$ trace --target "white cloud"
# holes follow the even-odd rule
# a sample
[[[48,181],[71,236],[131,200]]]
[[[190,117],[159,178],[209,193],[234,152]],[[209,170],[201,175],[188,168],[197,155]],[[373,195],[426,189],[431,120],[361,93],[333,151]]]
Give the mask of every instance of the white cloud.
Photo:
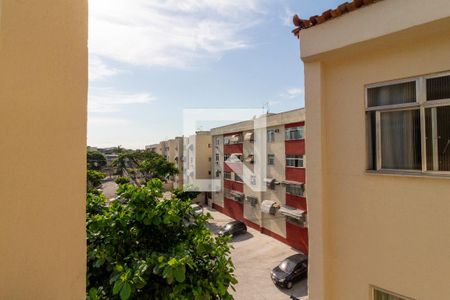
[[[120,111],[120,107],[124,105],[139,104],[145,104],[155,100],[153,96],[148,93],[128,93],[120,91],[110,88],[92,88],[89,92],[88,112],[94,112],[107,113]]]
[[[287,98],[292,99],[297,98],[304,95],[304,89],[302,88],[290,88],[286,90],[281,96]]]
[[[104,63],[101,59],[94,55],[90,55],[89,60],[89,80],[92,81],[104,79],[104,78],[116,75],[120,72],[118,69],[109,66]]]
[[[248,47],[250,43],[242,35],[242,31],[256,25],[264,13],[263,4],[266,0],[135,0],[131,1],[115,0],[90,0],[89,5],[89,50],[92,55],[134,65],[159,66],[182,68],[187,68],[203,63],[207,59],[219,59],[226,51]],[[104,72],[92,70],[97,73],[104,74]],[[95,67],[102,67],[98,63]]]

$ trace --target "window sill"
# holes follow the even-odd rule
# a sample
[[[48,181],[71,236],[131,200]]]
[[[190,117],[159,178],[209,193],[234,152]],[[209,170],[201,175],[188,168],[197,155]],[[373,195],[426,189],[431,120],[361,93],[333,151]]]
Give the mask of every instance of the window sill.
[[[305,167],[297,167],[289,166],[285,166],[285,168],[300,169],[305,169]]]
[[[370,175],[374,175],[402,177],[426,178],[443,179],[450,179],[450,173],[446,174],[442,173],[424,172],[418,171],[417,172],[413,171],[389,170],[365,170],[366,174]]]

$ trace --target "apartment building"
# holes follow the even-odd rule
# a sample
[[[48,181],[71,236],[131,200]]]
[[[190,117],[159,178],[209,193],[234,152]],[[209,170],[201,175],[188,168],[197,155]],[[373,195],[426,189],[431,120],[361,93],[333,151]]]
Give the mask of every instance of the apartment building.
[[[450,2],[446,0],[390,0],[386,1],[354,1],[307,19],[295,18],[295,33],[300,39],[301,55],[305,68],[305,90],[307,118],[306,130],[308,167],[306,173],[308,180],[308,213],[310,241],[309,268],[309,297],[314,300],[383,299],[395,300],[416,299],[424,300],[448,299],[450,294],[450,234],[450,200]]]
[[[177,137],[164,141],[162,141],[159,143],[145,146],[145,150],[157,153],[163,156],[170,162],[174,163],[178,169],[179,173],[170,178],[167,187],[172,188],[177,188],[183,186],[183,144],[184,140],[183,137]]]
[[[0,199],[1,203],[0,218],[0,299],[86,299],[86,142],[88,63],[87,45],[88,23],[87,1],[13,1],[0,1],[0,121],[1,135],[0,158],[2,168],[0,174]]]
[[[169,188],[182,188],[186,182],[186,185],[195,184],[194,179],[201,179],[206,180],[211,178],[211,172],[210,168],[211,158],[211,136],[209,131],[198,131],[194,135],[187,137],[177,137],[155,144],[145,146],[145,150],[154,152],[164,156],[169,161],[175,164],[179,170],[178,174],[169,179]],[[194,201],[199,202],[205,202],[207,194],[203,193]],[[209,189],[207,186],[205,190]]]
[[[244,221],[247,225],[256,229],[303,252],[308,253],[308,232],[306,219],[305,160],[305,143],[304,134],[305,116],[303,108],[277,114],[267,114],[266,119],[266,127],[254,129],[256,120],[251,120],[211,129],[212,140],[213,144],[212,151],[213,160],[211,170],[213,178],[219,179],[221,188],[212,193],[212,207],[235,219]],[[262,148],[256,147],[254,142],[259,139],[264,142]],[[264,169],[256,169],[258,159]],[[257,188],[260,181],[262,189]]]
[[[212,186],[211,179],[211,150],[212,144],[211,133],[208,131],[197,131],[195,134],[185,138],[184,143],[185,148],[184,153],[184,170],[183,179],[186,187],[189,188],[198,189],[203,191],[197,197],[194,202],[202,204],[206,204],[209,198],[211,198],[210,193],[205,191],[210,191]]]

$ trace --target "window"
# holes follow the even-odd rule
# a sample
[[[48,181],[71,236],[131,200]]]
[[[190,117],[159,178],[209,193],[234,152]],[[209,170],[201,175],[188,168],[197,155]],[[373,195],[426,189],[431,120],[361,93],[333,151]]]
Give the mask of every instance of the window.
[[[231,172],[224,172],[224,179],[231,180]]]
[[[220,158],[220,157],[219,153],[216,153],[215,156],[215,161],[218,162],[219,162]]]
[[[402,296],[377,288],[373,287],[375,288],[372,288],[373,294],[373,300],[413,300],[410,298]]]
[[[286,193],[289,194],[296,196],[303,197],[304,195],[304,185],[302,184],[287,184],[286,187]]]
[[[450,172],[450,75],[441,76],[442,74],[406,80],[399,83],[370,86],[367,89],[366,109],[368,148],[368,170],[393,170],[431,172]]]
[[[304,156],[298,155],[287,155],[286,158],[286,167],[290,167],[303,168],[304,166]]]
[[[256,176],[252,175],[250,177],[250,181],[251,185],[256,185]]]
[[[231,136],[225,136],[224,139],[224,144],[235,144],[242,143],[242,134],[238,133],[240,134],[229,135]]]
[[[242,178],[237,174],[235,172],[234,176],[234,180],[238,182],[243,182]]]
[[[220,145],[220,139],[218,138],[215,139],[215,144],[218,145]]]
[[[267,142],[270,143],[275,141],[275,129],[268,129],[267,132]]]
[[[211,148],[211,145],[212,144],[208,143],[208,148]]]
[[[211,171],[208,171],[208,174],[211,175]]]
[[[267,164],[270,165],[274,165],[275,163],[275,155],[273,154],[268,154]]]
[[[295,127],[285,128],[285,139],[288,140],[297,140],[304,139],[304,126],[299,126]]]
[[[208,161],[211,162],[211,157],[208,157]]]
[[[224,154],[224,161],[227,161],[230,157],[232,155],[228,154]]]
[[[434,171],[450,171],[450,106],[445,106],[441,107],[436,107],[425,109],[427,134],[426,144],[427,162],[427,170]]]

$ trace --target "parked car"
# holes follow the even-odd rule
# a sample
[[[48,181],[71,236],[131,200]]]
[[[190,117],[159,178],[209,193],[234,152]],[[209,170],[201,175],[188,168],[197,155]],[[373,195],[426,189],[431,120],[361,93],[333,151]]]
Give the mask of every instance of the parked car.
[[[307,276],[308,266],[308,257],[304,254],[300,253],[288,257],[284,260],[276,267],[271,271],[271,277],[274,284],[280,287],[289,289],[293,287],[293,283]]]
[[[221,235],[228,235],[235,236],[241,234],[245,234],[247,231],[247,227],[245,223],[241,221],[234,221],[227,223],[222,230],[220,230],[218,234]]]
[[[190,205],[193,210],[193,214],[196,216],[203,214],[203,209],[200,205],[196,204],[192,204]]]

